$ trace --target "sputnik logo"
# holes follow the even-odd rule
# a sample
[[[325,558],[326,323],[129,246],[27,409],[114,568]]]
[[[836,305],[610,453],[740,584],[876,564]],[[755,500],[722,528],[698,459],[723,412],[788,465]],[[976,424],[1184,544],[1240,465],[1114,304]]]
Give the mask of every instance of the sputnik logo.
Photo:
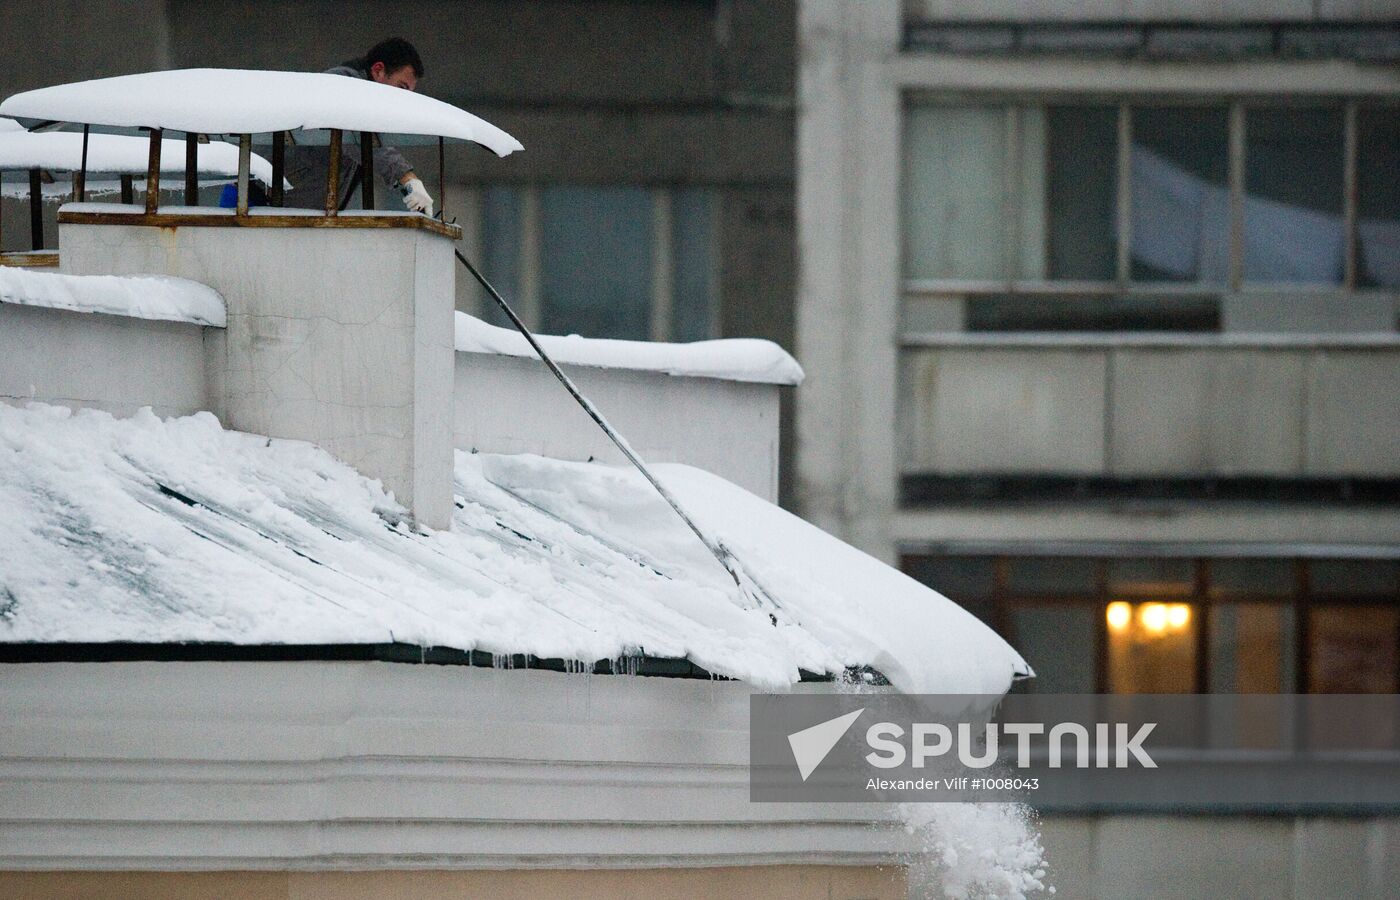
[[[864,711],[864,707],[857,710],[790,734],[788,739],[803,782],[807,780],[810,775],[821,763]]]

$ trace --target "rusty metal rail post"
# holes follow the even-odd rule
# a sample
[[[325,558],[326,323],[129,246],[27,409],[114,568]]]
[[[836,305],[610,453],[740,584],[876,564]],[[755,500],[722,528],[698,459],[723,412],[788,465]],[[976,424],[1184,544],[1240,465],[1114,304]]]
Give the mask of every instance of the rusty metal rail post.
[[[283,186],[285,166],[285,154],[286,132],[273,132],[272,139],[272,183],[269,187],[269,204],[279,208],[283,206]]]
[[[439,135],[438,140],[438,217],[446,223],[445,210],[446,181],[445,176],[445,139]]]
[[[160,183],[161,153],[163,141],[163,132],[159,129],[150,129],[150,144],[145,200],[145,213],[154,214],[158,211]]]
[[[325,203],[325,212],[328,217],[334,217],[338,214],[339,202],[339,172],[341,163],[342,133],[340,129],[330,129],[329,164],[327,174],[327,181]]]
[[[74,179],[73,188],[73,201],[78,203],[85,202],[86,196],[86,177],[88,160],[89,138],[90,126],[84,124],[80,168]]]
[[[42,196],[42,183],[41,170],[37,168],[29,169],[30,215],[31,249],[38,251],[44,247]]]
[[[197,179],[198,163],[198,134],[187,131],[185,138],[185,206],[198,206],[198,183]]]
[[[371,132],[360,132],[359,136],[360,148],[360,156],[361,204],[363,210],[373,210],[375,206],[374,169],[373,164],[375,135]]]
[[[251,134],[239,134],[239,157],[237,181],[237,191],[236,216],[247,216],[249,209],[249,185],[251,157]]]

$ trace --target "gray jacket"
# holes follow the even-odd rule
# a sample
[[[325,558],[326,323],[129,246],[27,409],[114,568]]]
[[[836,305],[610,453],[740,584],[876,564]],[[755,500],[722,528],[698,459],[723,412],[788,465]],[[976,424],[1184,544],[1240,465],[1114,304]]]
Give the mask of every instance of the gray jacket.
[[[327,174],[329,170],[329,149],[325,146],[288,146],[286,154],[286,178],[294,186],[284,195],[284,207],[324,209]],[[381,145],[375,149],[373,161],[375,173],[385,186],[397,189],[400,179],[414,168],[396,148]],[[359,133],[343,134],[341,165],[339,182],[342,204],[347,196],[354,178],[360,167]],[[365,70],[345,64],[326,70],[327,73],[364,79],[369,76]]]

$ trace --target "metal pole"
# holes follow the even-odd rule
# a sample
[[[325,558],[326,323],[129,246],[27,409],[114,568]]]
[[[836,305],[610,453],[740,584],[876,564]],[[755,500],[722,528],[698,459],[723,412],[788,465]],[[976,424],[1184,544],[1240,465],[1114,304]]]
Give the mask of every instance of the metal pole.
[[[119,176],[120,182],[120,199],[122,204],[130,205],[134,203],[134,195],[133,176],[129,174],[123,174]]]
[[[40,168],[29,169],[30,211],[31,239],[31,249],[36,250],[42,249],[44,245],[42,199],[42,181]]]
[[[249,177],[251,153],[251,134],[239,134],[239,164],[237,180],[237,197],[236,216],[247,216],[249,208]]]
[[[330,129],[329,163],[327,175],[327,181],[325,203],[325,212],[328,217],[333,217],[338,214],[339,200],[339,173],[341,158],[342,133],[340,129]]]
[[[185,139],[185,206],[198,206],[198,184],[197,180],[198,162],[198,134],[187,131]]]
[[[373,159],[374,151],[374,132],[361,132],[359,136],[361,158],[360,163],[361,196],[362,209],[372,211],[375,207]]]
[[[90,126],[84,124],[80,169],[74,180],[73,191],[74,202],[85,202],[86,196],[86,176],[88,157]]]
[[[460,251],[454,249],[455,256],[492,297],[544,363],[570,394],[604,432],[612,442],[658,492],[728,573],[742,593],[759,605],[769,607],[770,620],[776,625],[778,620],[773,613],[782,609],[773,597],[750,574],[743,570],[742,564],[722,542],[713,540],[706,536],[671,493],[651,472],[625,439],[620,435],[547,354],[529,329],[495,289]]]
[[[146,185],[145,210],[147,214],[155,214],[158,210],[161,157],[161,152],[163,141],[163,132],[159,129],[150,129],[150,145]]]
[[[285,164],[285,154],[286,132],[273,132],[272,157],[272,179],[273,183],[270,187],[270,205],[280,208],[283,204],[283,187]]]
[[[446,223],[445,210],[445,196],[446,192],[445,175],[445,139],[439,135],[438,143],[438,216]]]

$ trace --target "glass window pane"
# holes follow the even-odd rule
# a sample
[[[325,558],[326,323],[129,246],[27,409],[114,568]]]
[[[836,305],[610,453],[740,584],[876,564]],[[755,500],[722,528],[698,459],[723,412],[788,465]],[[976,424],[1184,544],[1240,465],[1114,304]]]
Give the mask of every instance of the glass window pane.
[[[519,299],[521,252],[521,218],[522,198],[520,189],[496,186],[487,188],[482,194],[482,241],[484,270],[491,282],[508,302],[513,303]],[[504,327],[512,327],[508,317],[483,291],[484,301],[481,305],[483,318],[492,323]]]
[[[1400,287],[1400,108],[1383,108],[1358,110],[1358,234],[1360,250],[1358,285],[1366,286]]]
[[[1177,602],[1149,602],[1135,603],[1117,600],[1108,604],[1105,611],[1108,635],[1108,690],[1113,693],[1191,693],[1195,688],[1198,611],[1192,604]]]
[[[1346,594],[1367,596],[1388,595],[1400,601],[1400,564],[1389,560],[1330,560],[1320,559],[1309,562],[1311,590],[1315,594]]]
[[[672,239],[673,257],[672,339],[678,341],[698,341],[718,337],[716,325],[716,205],[714,192],[706,188],[682,188],[672,194]]]
[[[1256,596],[1289,597],[1297,592],[1297,564],[1293,559],[1280,558],[1274,559],[1222,558],[1209,561],[1210,590],[1213,597]]]
[[[1157,559],[1117,559],[1109,561],[1109,593],[1115,597],[1177,597],[1190,595],[1194,591],[1195,571],[1195,561],[1191,559],[1177,558]]]
[[[1058,297],[1037,296],[1033,298],[1023,296],[984,296],[968,297],[965,303],[967,331],[1179,331],[1214,332],[1220,329],[1219,301],[1213,296],[1144,296],[1104,297],[1079,295]]]
[[[929,106],[909,108],[906,116],[904,183],[904,254],[906,277],[917,279],[993,279],[1006,277],[1005,227],[1006,111],[1000,107],[951,107]]]
[[[1228,111],[1223,107],[1145,107],[1132,109],[1133,144],[1131,157],[1132,247],[1132,279],[1142,281],[1169,281],[1223,284],[1228,274],[1229,210],[1228,173]]]
[[[1023,683],[1023,689],[1040,693],[1092,693],[1096,692],[1095,673],[1095,651],[1096,605],[1063,603],[1055,605],[1016,605],[1010,612],[1011,642],[1037,673],[1035,678]]]
[[[1014,593],[1025,595],[1076,594],[1087,598],[1096,595],[1098,563],[1096,559],[1079,557],[1028,557],[1008,560],[1008,588]]]
[[[1091,280],[1112,280],[1116,274],[1117,110],[1112,107],[1063,106],[1048,109],[1048,276],[1052,279]]]
[[[1311,610],[1308,644],[1309,650],[1309,691],[1320,693],[1392,693],[1399,689],[1397,646],[1400,642],[1400,611],[1393,607],[1367,606],[1319,606]]]
[[[995,604],[992,596],[994,587],[994,559],[990,557],[910,556],[903,558],[901,567],[906,574],[928,587],[949,598],[990,626],[996,627]]]
[[[551,186],[541,190],[541,284],[542,330],[547,333],[639,340],[649,340],[652,290],[653,230],[653,200],[649,190],[638,187]]]
[[[1279,107],[1249,109],[1246,115],[1246,193],[1244,214],[1245,278],[1254,282],[1339,284],[1342,280],[1345,242],[1341,218],[1343,190],[1343,119],[1341,109]]]
[[[1208,633],[1210,648],[1210,691],[1222,693],[1281,693],[1293,690],[1292,675],[1295,669],[1293,654],[1292,607],[1281,604],[1260,603],[1225,603],[1212,606],[1209,614]]]

